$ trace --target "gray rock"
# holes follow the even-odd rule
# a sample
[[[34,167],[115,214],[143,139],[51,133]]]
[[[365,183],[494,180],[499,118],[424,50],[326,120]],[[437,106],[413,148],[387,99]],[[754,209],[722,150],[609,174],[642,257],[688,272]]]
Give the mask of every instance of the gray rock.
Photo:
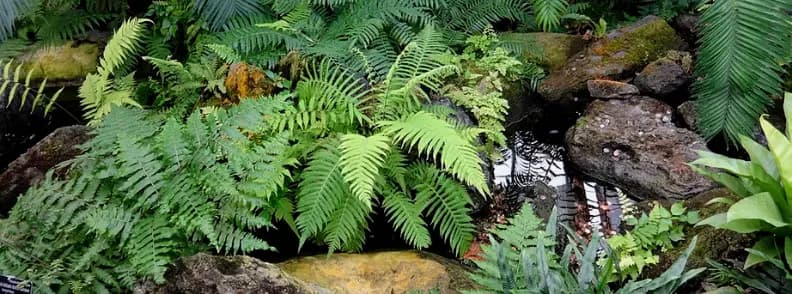
[[[589,94],[592,98],[609,99],[616,99],[639,95],[639,89],[635,86],[630,84],[617,81],[607,80],[590,80],[586,82]]]
[[[238,293],[277,294],[292,294],[331,293],[324,289],[309,285],[295,278],[283,271],[276,265],[264,262],[254,258],[245,256],[234,256],[228,257],[207,255],[202,253],[179,260],[166,274],[166,282],[161,285],[157,285],[150,281],[142,283],[135,288],[133,293],[137,294],[152,293],[150,294],[183,293],[227,294]]]
[[[608,79],[617,80],[628,76],[652,61],[662,56],[669,50],[679,50],[687,45],[676,33],[661,17],[649,16],[631,25],[610,32],[603,38],[593,43],[583,51],[569,60],[566,65],[550,73],[540,86],[538,91],[544,99],[551,103],[568,106],[574,106],[585,102],[580,96],[586,91],[586,81],[594,79]]]
[[[505,33],[498,35],[501,41],[519,45],[524,60],[535,63],[552,70],[562,67],[567,61],[571,57],[582,50],[588,42],[582,36],[568,34],[539,32],[537,33]]]
[[[673,93],[681,90],[691,83],[692,76],[690,73],[690,68],[684,68],[686,60],[692,60],[688,52],[680,53],[676,52],[671,54],[681,57],[676,61],[669,57],[663,57],[647,65],[634,79],[634,83],[644,95],[649,95],[653,97],[666,97]]]
[[[31,186],[42,180],[48,170],[65,161],[72,159],[83,152],[77,147],[91,138],[89,127],[77,125],[57,129],[28,150],[22,155],[11,163],[8,167],[0,176],[0,215],[6,214],[16,202],[17,197]]]
[[[672,20],[671,24],[676,30],[679,35],[687,42],[691,45],[695,45],[698,38],[697,33],[697,29],[699,18],[699,16],[695,15],[679,15]]]
[[[680,115],[685,123],[687,124],[690,129],[695,131],[697,129],[698,119],[698,113],[696,107],[696,102],[691,100],[692,101],[687,101],[683,103],[678,106],[677,111]]]
[[[570,162],[586,174],[598,180],[620,187],[630,195],[643,199],[686,199],[715,187],[714,183],[693,171],[687,164],[697,158],[695,150],[707,150],[704,139],[690,130],[675,127],[671,120],[673,109],[668,105],[653,98],[636,96],[625,100],[597,100],[590,104],[582,118],[566,133],[566,145]]]

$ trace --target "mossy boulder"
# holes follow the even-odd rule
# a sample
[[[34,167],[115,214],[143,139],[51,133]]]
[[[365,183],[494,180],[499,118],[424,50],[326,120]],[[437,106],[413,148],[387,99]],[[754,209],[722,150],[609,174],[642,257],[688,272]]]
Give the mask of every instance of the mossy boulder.
[[[442,293],[456,293],[460,289],[472,289],[472,284],[468,277],[469,273],[467,268],[456,262],[428,253],[413,251],[395,251],[361,254],[334,254],[328,258],[324,255],[313,257],[304,257],[279,264],[280,267],[293,276],[306,282],[322,288],[328,289],[334,293],[408,293],[414,291],[421,291],[438,290]]]
[[[557,104],[572,106],[585,102],[586,81],[594,79],[603,79],[618,80],[624,78],[641,69],[647,64],[666,54],[670,50],[680,50],[686,47],[685,43],[664,19],[654,16],[649,16],[629,26],[609,32],[606,36],[588,46],[585,50],[568,60],[567,64],[556,70],[551,72],[539,87],[539,92],[546,101]]]
[[[560,68],[565,64],[569,58],[584,49],[587,42],[582,36],[557,33],[505,33],[500,35],[501,41],[517,45],[522,51],[522,57],[527,61],[535,63],[552,70]]]
[[[32,71],[32,79],[37,80],[42,80],[46,78],[49,81],[66,81],[82,79],[90,73],[95,72],[98,63],[99,53],[99,45],[92,43],[84,43],[78,44],[72,41],[70,41],[58,46],[47,46],[24,54],[17,59],[23,66],[23,70],[28,71]]]
[[[660,253],[660,259],[659,263],[646,268],[642,273],[643,278],[656,277],[669,268],[673,263],[684,251],[694,236],[698,236],[697,246],[688,260],[687,268],[707,267],[707,260],[711,259],[720,261],[733,260],[743,261],[747,255],[745,248],[750,248],[756,240],[752,234],[741,234],[727,230],[718,229],[710,226],[699,226],[687,229],[685,233],[686,237],[684,242],[677,244],[673,249]],[[735,200],[740,198],[724,188],[719,188],[701,194],[686,201],[686,205],[689,210],[698,210],[702,219],[706,218],[715,214],[725,212],[727,207],[720,205],[704,205],[713,198],[723,197]],[[670,207],[671,203],[666,201],[663,206]],[[699,279],[705,277],[700,275]]]

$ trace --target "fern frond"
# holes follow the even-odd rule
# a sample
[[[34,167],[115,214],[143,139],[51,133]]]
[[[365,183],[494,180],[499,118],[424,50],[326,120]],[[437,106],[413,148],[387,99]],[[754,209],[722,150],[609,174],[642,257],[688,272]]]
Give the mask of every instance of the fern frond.
[[[471,142],[467,140],[449,123],[430,114],[422,111],[398,121],[387,121],[379,123],[384,133],[393,137],[394,141],[407,148],[416,148],[420,153],[428,156],[432,159],[439,157],[442,167],[466,184],[471,186],[483,195],[490,193],[481,168],[481,160]]]
[[[336,208],[332,203],[337,203],[348,197],[351,193],[349,186],[345,181],[341,172],[342,167],[340,162],[341,154],[339,149],[331,144],[326,144],[326,146],[315,153],[307,168],[302,172],[297,197],[297,211],[299,215],[296,221],[303,243],[310,237],[314,236],[324,230],[326,224]]]
[[[434,227],[439,229],[440,234],[449,245],[455,254],[460,255],[466,252],[473,238],[474,227],[470,218],[468,206],[470,199],[464,186],[458,183],[430,165],[418,164],[410,169],[413,175],[412,184],[417,191],[415,199],[415,204],[432,217],[431,222]]]
[[[790,30],[789,16],[785,13],[792,7],[789,1],[777,0],[762,1],[758,0],[726,0],[714,2],[703,11],[701,21],[699,57],[696,66],[697,73],[703,77],[694,84],[698,105],[700,130],[706,138],[710,139],[722,132],[733,143],[738,141],[739,136],[750,134],[759,116],[771,102],[771,96],[781,94],[781,67],[778,61],[783,57],[788,40],[787,35]],[[755,46],[759,41],[766,46]]]
[[[115,32],[113,36],[104,49],[103,56],[100,62],[100,72],[105,72],[114,73],[134,55],[140,49],[143,36],[143,32],[145,28],[144,24],[151,21],[146,19],[130,18],[121,25]]]
[[[13,107],[22,110],[29,108],[31,113],[37,110],[43,109],[43,114],[47,114],[63,90],[62,88],[49,98],[43,93],[47,83],[46,79],[35,85],[32,80],[33,70],[28,71],[23,80],[22,64],[17,65],[12,74],[11,68],[14,62],[11,60],[4,64],[0,61],[0,65],[4,69],[0,75],[0,97],[5,97],[5,101],[0,100],[0,103],[5,103],[4,107]]]
[[[135,269],[136,274],[143,276],[151,276],[156,282],[161,283],[165,282],[164,275],[170,260],[173,255],[173,239],[177,233],[173,229],[168,226],[167,220],[163,217],[144,219],[133,228],[130,238],[125,250],[130,253],[128,260],[130,267]]]
[[[195,11],[200,14],[203,19],[209,24],[209,26],[213,31],[217,31],[227,26],[228,21],[235,17],[261,13],[263,8],[257,0],[196,0],[194,7]]]
[[[390,150],[390,138],[382,135],[375,135],[368,137],[355,134],[342,135],[340,147],[341,155],[340,162],[342,166],[342,172],[344,179],[349,185],[354,195],[362,202],[370,206],[371,200],[373,196],[375,179],[380,173],[379,169],[381,168]]]
[[[566,0],[533,0],[533,7],[536,18],[536,22],[543,31],[551,31],[559,27],[561,19],[567,10],[569,5]]]
[[[401,192],[390,191],[384,197],[383,206],[385,211],[394,227],[409,244],[418,249],[423,249],[428,247],[431,243],[431,238],[425,222],[422,218],[422,207],[420,207]]]

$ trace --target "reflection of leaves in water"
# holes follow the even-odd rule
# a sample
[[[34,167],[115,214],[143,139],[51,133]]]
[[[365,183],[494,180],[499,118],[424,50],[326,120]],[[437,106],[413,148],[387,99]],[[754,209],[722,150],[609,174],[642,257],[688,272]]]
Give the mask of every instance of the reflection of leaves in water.
[[[504,159],[495,164],[504,164],[512,168],[509,174],[501,188],[507,191],[514,190],[520,190],[531,186],[536,182],[542,182],[549,183],[552,179],[563,175],[563,148],[559,146],[543,143],[537,140],[531,132],[519,132],[510,138],[509,143],[509,148],[500,150]]]

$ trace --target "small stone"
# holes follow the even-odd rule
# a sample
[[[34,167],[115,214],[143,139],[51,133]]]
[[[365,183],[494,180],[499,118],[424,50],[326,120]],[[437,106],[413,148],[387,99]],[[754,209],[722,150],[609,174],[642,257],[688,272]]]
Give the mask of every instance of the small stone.
[[[660,113],[656,113],[654,116],[659,119],[660,117],[661,119],[663,115]]]
[[[663,116],[662,119],[663,122],[667,123],[671,121],[671,117],[669,116]]]
[[[605,125],[603,124],[598,125],[601,127],[599,128],[605,128]]]
[[[587,86],[589,93],[592,98],[609,99],[618,99],[636,95],[639,94],[638,88],[631,84],[609,80],[587,80]]]
[[[610,152],[611,154],[611,150],[608,148],[603,148],[603,153],[609,154]]]
[[[613,156],[618,157],[622,154],[622,151],[618,149],[616,149],[615,151],[614,149]]]

